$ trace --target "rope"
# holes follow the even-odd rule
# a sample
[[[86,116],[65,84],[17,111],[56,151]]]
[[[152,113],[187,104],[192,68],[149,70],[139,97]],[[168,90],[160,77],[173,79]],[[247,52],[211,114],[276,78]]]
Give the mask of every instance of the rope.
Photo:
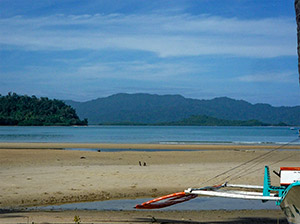
[[[262,160],[270,154],[286,146],[299,140],[299,138],[293,140],[278,147],[272,150],[271,150],[264,154],[256,157],[250,160],[238,165],[223,172],[219,174],[218,174],[211,178],[199,184],[202,185],[222,176],[246,165],[250,163],[255,162],[255,163],[251,165],[250,169],[259,164],[261,160]],[[248,173],[249,175],[249,169],[247,170],[243,169],[243,170],[237,172],[237,173],[230,175],[227,176],[219,181],[217,182],[225,181],[229,178],[231,177],[230,181],[231,180],[234,180],[239,178],[246,175],[243,175],[242,174],[245,172],[247,176]],[[238,178],[233,178],[237,175],[241,175]],[[283,161],[283,159],[279,160],[282,161]],[[285,159],[287,159],[286,157]],[[259,169],[261,169],[260,167]],[[251,173],[253,173],[252,171]]]
[[[245,176],[249,174],[251,174],[259,170],[261,170],[261,168],[257,168],[259,169],[256,169],[250,172],[248,172],[245,174],[239,176],[235,178],[229,179],[231,180],[235,180]],[[274,165],[285,160],[290,158],[294,156],[295,155],[290,155],[292,156],[288,156],[282,159],[276,161],[272,163],[266,165],[270,166]]]

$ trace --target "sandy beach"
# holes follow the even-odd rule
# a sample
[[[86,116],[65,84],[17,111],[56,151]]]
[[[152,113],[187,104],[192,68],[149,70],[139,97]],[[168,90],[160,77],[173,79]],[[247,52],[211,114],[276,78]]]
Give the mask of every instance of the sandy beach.
[[[278,146],[232,145],[176,145],[130,144],[91,144],[45,143],[0,143],[0,208],[23,208],[29,206],[57,204],[74,202],[132,198],[150,198],[184,190],[189,187],[199,187],[205,185],[217,184],[229,179],[231,183],[240,183],[262,185],[263,181],[263,169],[265,165],[270,165],[270,170],[279,170],[280,166],[299,166],[300,154],[296,151],[300,148],[292,145],[285,149],[296,149],[297,150],[274,151]],[[266,156],[255,164],[248,164],[248,175],[243,176],[245,168],[239,169],[241,178],[233,178],[232,174],[208,181],[212,177],[229,169],[259,156]],[[133,149],[162,148],[170,150],[168,151],[153,152],[137,151],[105,152],[60,150],[66,148],[119,148]],[[274,217],[274,212],[282,218],[281,211],[269,211],[271,215],[264,218]],[[275,185],[279,183],[279,178],[271,174],[272,183]],[[0,217],[0,222],[4,220],[9,214],[4,212]],[[43,212],[37,213],[31,212],[32,216],[39,215],[44,216]],[[147,166],[140,166],[138,161],[145,162]],[[180,149],[183,151],[172,151],[172,149]],[[269,150],[261,150],[262,147]],[[147,214],[145,213],[133,213],[137,214]],[[233,213],[239,217],[238,213]]]
[[[102,224],[111,223],[109,224],[126,223],[136,223],[149,224],[153,223],[174,224],[250,224],[262,223],[267,224],[274,224],[278,223],[283,224],[288,224],[281,211],[279,210],[251,210],[225,211],[220,210],[218,211],[73,211],[29,212],[17,212],[0,214],[0,223],[11,224],[20,223],[18,224],[39,223],[55,223],[74,224],[74,217],[76,216],[80,218],[82,224],[87,223]]]

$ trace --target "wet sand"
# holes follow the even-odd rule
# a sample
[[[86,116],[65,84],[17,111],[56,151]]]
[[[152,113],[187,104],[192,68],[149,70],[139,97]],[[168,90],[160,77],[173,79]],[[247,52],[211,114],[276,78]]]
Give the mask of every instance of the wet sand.
[[[56,204],[74,202],[117,199],[130,198],[155,197],[184,190],[189,187],[197,187],[221,183],[231,179],[230,183],[238,183],[262,185],[264,166],[270,164],[270,170],[279,170],[279,166],[299,166],[300,154],[296,151],[276,151],[265,155],[271,151],[260,150],[262,146],[218,145],[166,145],[128,144],[118,145],[123,148],[146,147],[153,149],[161,147],[167,148],[171,151],[157,152],[132,151],[112,152],[102,152],[55,150],[65,148],[110,148],[116,148],[116,144],[100,144],[36,143],[0,143],[0,208],[23,208],[29,206]],[[259,156],[266,156],[255,163],[247,164],[247,169],[243,168],[236,170],[241,178],[232,178],[236,173],[230,173],[219,178],[207,181],[212,177],[229,169]],[[201,149],[206,151],[172,151],[172,149]],[[278,184],[279,180],[275,175],[271,175],[273,185]],[[138,161],[145,162],[147,166],[140,166]],[[268,146],[267,148],[278,148],[278,146]],[[31,214],[49,214],[41,212]],[[233,217],[239,217],[235,211]],[[1,214],[2,220],[7,214]],[[145,213],[132,213],[141,214],[143,218]],[[270,214],[269,218],[274,217]]]
[[[0,213],[0,223],[12,224],[15,223],[22,223],[26,224],[31,223],[74,223],[74,217],[76,216],[80,218],[82,224],[87,223],[102,224],[111,223],[109,224],[124,223],[139,223],[143,224],[147,223],[182,224],[241,224],[239,223],[248,224],[254,224],[258,223],[271,224],[277,223],[284,224],[288,223],[280,210],[261,210],[257,211],[249,210],[242,210],[240,211],[81,211],[39,212],[26,212]]]

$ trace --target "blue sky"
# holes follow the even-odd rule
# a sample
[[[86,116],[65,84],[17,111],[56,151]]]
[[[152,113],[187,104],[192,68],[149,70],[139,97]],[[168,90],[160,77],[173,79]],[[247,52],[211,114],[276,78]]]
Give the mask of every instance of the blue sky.
[[[294,0],[223,0],[108,0],[104,1],[50,0],[0,0],[0,94],[5,95],[9,92],[53,98],[85,101],[121,92],[126,93],[180,94],[186,97],[200,99],[211,99],[215,97],[227,96],[236,99],[241,99],[254,103],[268,103],[275,106],[289,106],[300,105],[297,63],[296,25],[294,7]]]

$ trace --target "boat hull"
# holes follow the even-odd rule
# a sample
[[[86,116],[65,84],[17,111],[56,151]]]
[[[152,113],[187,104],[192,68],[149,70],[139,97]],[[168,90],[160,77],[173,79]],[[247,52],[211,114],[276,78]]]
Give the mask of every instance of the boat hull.
[[[295,223],[300,224],[300,184],[299,181],[296,185],[292,184],[289,188],[287,193],[280,204],[280,206],[285,215],[290,223],[297,224]]]

